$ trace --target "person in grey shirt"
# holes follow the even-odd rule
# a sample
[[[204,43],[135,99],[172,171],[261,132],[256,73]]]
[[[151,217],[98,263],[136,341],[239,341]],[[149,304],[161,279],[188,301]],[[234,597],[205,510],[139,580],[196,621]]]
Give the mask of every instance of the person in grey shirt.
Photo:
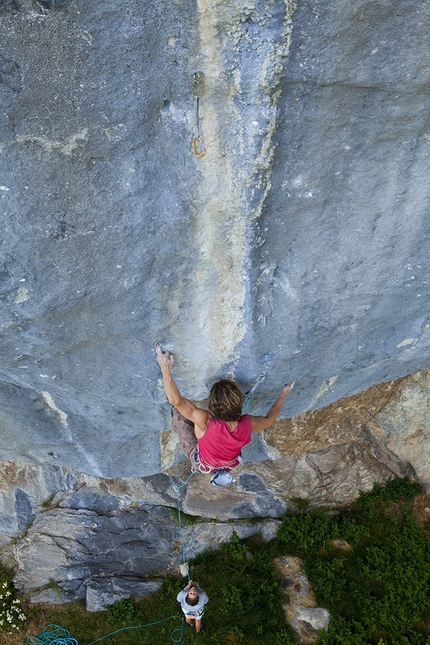
[[[181,603],[181,607],[184,614],[186,622],[191,625],[195,625],[196,634],[200,632],[202,628],[202,624],[201,620],[204,612],[204,606],[208,601],[208,595],[200,588],[198,583],[194,581],[189,581],[188,585],[181,591],[177,594],[177,601]]]

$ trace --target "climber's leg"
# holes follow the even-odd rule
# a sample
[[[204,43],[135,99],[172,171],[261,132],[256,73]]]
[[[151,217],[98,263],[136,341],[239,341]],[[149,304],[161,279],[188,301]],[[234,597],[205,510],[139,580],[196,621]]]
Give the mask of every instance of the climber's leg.
[[[180,444],[185,456],[194,464],[192,457],[197,451],[197,439],[194,432],[194,424],[183,416],[175,407],[172,413],[172,428],[178,435]]]

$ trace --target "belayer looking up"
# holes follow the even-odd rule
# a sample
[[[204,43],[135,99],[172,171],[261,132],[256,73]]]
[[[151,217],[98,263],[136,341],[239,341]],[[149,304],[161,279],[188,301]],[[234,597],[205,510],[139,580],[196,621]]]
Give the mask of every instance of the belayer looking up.
[[[175,360],[171,353],[162,351],[158,342],[155,347],[157,360],[161,368],[164,387],[169,403],[173,406],[172,419],[172,427],[177,434],[183,451],[194,467],[202,472],[215,473],[223,469],[229,472],[241,464],[241,449],[251,441],[251,432],[260,432],[270,427],[280,414],[284,400],[294,385],[294,381],[287,383],[265,416],[242,415],[242,407],[246,396],[232,380],[222,379],[212,386],[207,403],[208,410],[200,409],[191,401],[182,396],[171,374],[171,368]]]
[[[197,633],[198,633],[203,629],[203,625],[201,621],[204,613],[204,606],[208,601],[208,597],[205,591],[200,588],[198,583],[190,580],[187,586],[177,594],[177,601],[181,603],[182,610],[185,615],[185,620],[189,625],[194,625]]]

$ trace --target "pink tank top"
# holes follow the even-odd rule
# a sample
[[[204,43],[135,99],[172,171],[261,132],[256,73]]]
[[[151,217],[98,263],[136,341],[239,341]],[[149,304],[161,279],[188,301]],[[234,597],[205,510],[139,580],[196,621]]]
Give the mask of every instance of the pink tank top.
[[[244,415],[239,418],[238,426],[231,433],[227,423],[213,418],[210,420],[205,433],[198,441],[199,457],[203,464],[215,467],[219,467],[223,466],[232,467],[236,466],[242,448],[251,441],[251,432],[252,426],[251,419],[248,415]]]

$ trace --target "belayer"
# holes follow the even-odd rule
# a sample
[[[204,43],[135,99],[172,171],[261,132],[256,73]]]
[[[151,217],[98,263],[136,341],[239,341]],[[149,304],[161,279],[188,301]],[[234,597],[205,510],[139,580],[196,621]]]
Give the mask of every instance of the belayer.
[[[164,387],[169,403],[173,406],[172,419],[172,427],[177,434],[184,454],[190,460],[193,467],[205,473],[214,473],[211,482],[219,486],[226,485],[233,480],[229,473],[241,463],[241,449],[251,441],[251,432],[260,432],[270,427],[280,414],[284,400],[294,385],[294,381],[287,383],[283,388],[280,394],[265,416],[242,415],[242,407],[246,396],[232,380],[222,379],[213,385],[210,391],[207,403],[208,410],[200,409],[191,401],[182,396],[171,374],[171,368],[175,360],[171,353],[162,351],[158,342],[155,347],[157,360],[161,368]]]
[[[203,629],[203,625],[201,621],[204,613],[204,606],[208,601],[208,595],[199,586],[197,582],[193,581],[189,581],[188,585],[181,591],[177,594],[177,601],[181,603],[182,610],[185,615],[185,620],[189,625],[194,625],[197,633],[198,633]]]

